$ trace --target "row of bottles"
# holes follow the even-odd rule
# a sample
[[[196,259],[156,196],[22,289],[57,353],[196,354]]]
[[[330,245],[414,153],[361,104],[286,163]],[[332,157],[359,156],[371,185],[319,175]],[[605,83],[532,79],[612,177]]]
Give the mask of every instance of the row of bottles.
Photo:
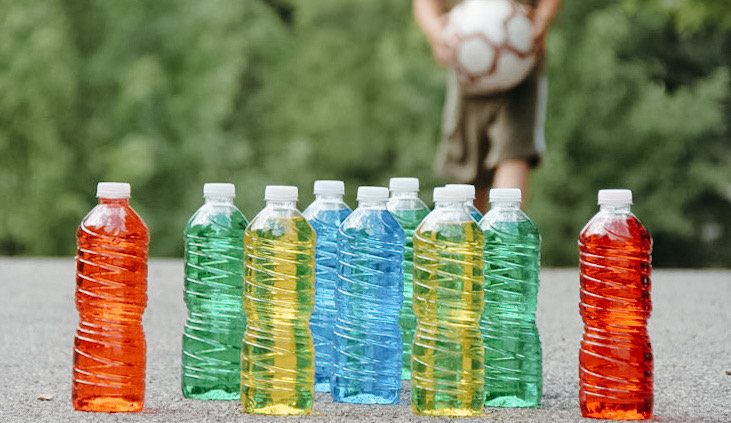
[[[297,187],[268,186],[265,193],[266,206],[250,223],[233,204],[234,192],[232,184],[205,184],[205,204],[193,215],[185,229],[185,299],[189,314],[183,331],[183,396],[200,399],[241,399],[247,412],[269,414],[305,414],[311,410],[315,391],[330,391],[334,401],[373,404],[397,404],[402,378],[412,381],[412,409],[419,414],[446,416],[480,415],[483,406],[524,407],[539,405],[542,391],[541,348],[535,321],[538,281],[540,238],[534,225],[520,209],[520,190],[490,190],[491,210],[477,222],[478,210],[471,210],[474,186],[450,186],[434,189],[435,210],[430,211],[418,197],[418,179],[393,177],[389,188],[359,187],[357,209],[352,212],[342,200],[344,187],[341,181],[318,181],[315,185],[316,200],[301,215],[296,207]],[[602,190],[599,195],[600,211],[582,231],[579,241],[581,256],[581,312],[586,328],[580,351],[580,397],[582,414],[589,417],[635,419],[652,416],[652,353],[645,325],[650,312],[649,287],[651,238],[630,210],[631,194],[628,190]],[[74,350],[73,406],[84,411],[135,411],[143,408],[144,394],[145,347],[141,318],[146,303],[147,227],[129,205],[129,184],[99,183],[99,204],[83,220],[78,232],[76,303],[80,318]]]

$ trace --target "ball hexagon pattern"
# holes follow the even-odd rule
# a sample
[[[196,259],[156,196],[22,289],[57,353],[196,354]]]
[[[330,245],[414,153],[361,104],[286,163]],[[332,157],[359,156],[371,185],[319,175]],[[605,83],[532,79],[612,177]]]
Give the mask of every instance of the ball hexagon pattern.
[[[522,81],[532,70],[536,59],[533,52],[532,33],[532,23],[528,16],[526,7],[512,0],[465,0],[450,11],[444,35],[451,50],[450,66],[456,74],[463,90],[469,94],[487,94],[510,89]]]

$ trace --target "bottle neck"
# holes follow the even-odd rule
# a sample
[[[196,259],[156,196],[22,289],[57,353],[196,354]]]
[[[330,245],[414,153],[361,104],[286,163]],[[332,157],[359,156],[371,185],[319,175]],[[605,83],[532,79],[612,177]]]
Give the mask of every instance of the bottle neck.
[[[520,209],[521,202],[503,201],[494,201],[496,202],[491,202],[491,209],[501,209],[505,210],[510,209]]]
[[[447,209],[464,210],[464,207],[465,203],[456,201],[437,201],[439,202],[435,202],[435,210],[439,209],[440,210]]]
[[[385,201],[367,200],[360,200],[358,203],[358,207],[364,209],[373,209],[375,210],[386,209],[387,202]]]
[[[296,209],[296,201],[269,200],[266,201],[266,208],[283,209]]]
[[[342,195],[334,194],[317,194],[316,197],[316,201],[323,202],[335,203],[339,203],[343,201],[343,199]]]
[[[625,214],[631,212],[631,205],[627,204],[600,204],[600,212],[615,213]]]
[[[112,205],[129,205],[129,199],[127,198],[98,198],[99,204]]]
[[[205,204],[229,205],[233,205],[233,198],[231,197],[205,197]]]
[[[391,197],[393,199],[417,199],[418,197],[418,192],[392,192]]]

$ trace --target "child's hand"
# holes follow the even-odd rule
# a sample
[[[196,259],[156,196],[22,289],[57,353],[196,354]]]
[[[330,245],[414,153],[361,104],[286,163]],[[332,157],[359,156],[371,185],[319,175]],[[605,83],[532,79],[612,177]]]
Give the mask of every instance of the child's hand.
[[[448,41],[444,35],[444,28],[446,24],[448,16],[443,14],[427,34],[427,37],[432,49],[433,54],[437,62],[444,67],[448,67],[450,63],[451,49]]]
[[[441,65],[448,68],[450,64],[451,50],[447,41],[447,40],[441,35],[431,42],[432,50],[434,56],[436,61]]]
[[[532,39],[534,48],[534,52],[538,55],[542,55],[545,51],[545,47],[546,36],[552,21],[558,11],[563,0],[540,0],[536,8],[528,7],[528,15],[533,23],[533,32]]]
[[[538,56],[542,55],[545,51],[545,47],[546,37],[548,30],[548,23],[542,20],[533,20],[533,32],[532,37],[533,49],[534,53]]]

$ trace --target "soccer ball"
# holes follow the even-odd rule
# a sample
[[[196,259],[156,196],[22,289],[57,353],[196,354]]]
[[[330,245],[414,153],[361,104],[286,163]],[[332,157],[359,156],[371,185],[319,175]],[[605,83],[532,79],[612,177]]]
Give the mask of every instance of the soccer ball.
[[[455,72],[462,88],[467,94],[487,94],[512,88],[523,80],[531,71],[535,62],[532,39],[532,23],[527,14],[527,10],[523,5],[511,0],[466,0],[453,8],[449,13],[444,35],[451,51],[450,66]]]

